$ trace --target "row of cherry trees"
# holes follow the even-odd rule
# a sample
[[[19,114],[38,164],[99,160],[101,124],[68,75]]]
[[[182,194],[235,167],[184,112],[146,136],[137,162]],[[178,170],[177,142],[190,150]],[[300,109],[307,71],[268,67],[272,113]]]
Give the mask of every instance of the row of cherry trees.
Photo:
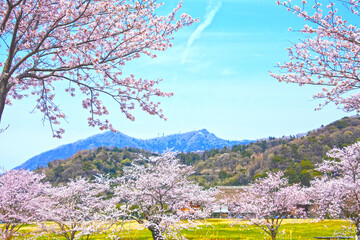
[[[2,239],[8,240],[17,235],[24,224],[37,223],[40,231],[31,234],[38,235],[48,233],[63,237],[69,240],[88,237],[92,234],[106,231],[116,239],[116,233],[111,233],[110,227],[121,226],[126,222],[134,220],[151,231],[153,238],[158,240],[167,238],[176,239],[183,238],[180,229],[196,227],[199,219],[205,219],[219,203],[215,201],[216,190],[205,190],[187,178],[194,172],[191,167],[180,164],[173,153],[168,152],[160,156],[147,159],[140,159],[125,169],[123,176],[111,179],[101,176],[89,181],[83,178],[71,180],[65,185],[55,187],[43,181],[43,175],[23,170],[12,170],[0,175],[0,220],[2,224],[1,233]],[[290,185],[282,172],[270,173],[264,178],[246,187],[231,199],[225,199],[234,217],[241,216],[260,228],[275,240],[283,219],[291,217],[306,217],[305,206],[310,206],[319,217],[344,217],[352,221],[356,227],[358,237],[360,233],[360,142],[343,149],[333,149],[328,153],[328,157],[317,169],[323,176],[314,180],[309,188],[304,188],[297,184]],[[54,223],[49,225],[48,220]]]
[[[17,235],[24,224],[31,223],[37,223],[42,231],[31,234],[39,235],[45,233],[61,236],[69,240],[88,237],[92,234],[107,231],[113,226],[122,226],[125,221],[135,220],[151,231],[154,239],[162,240],[166,236],[177,239],[180,235],[179,230],[196,226],[197,220],[209,216],[216,191],[212,189],[205,190],[186,178],[194,172],[190,167],[180,164],[173,153],[166,153],[161,156],[148,159],[140,159],[131,166],[124,169],[124,173],[122,177],[111,179],[101,176],[91,181],[81,178],[69,181],[66,185],[55,187],[42,182],[44,175],[24,170],[13,170],[6,172],[0,176],[0,220],[3,224],[1,230],[2,239],[8,240]],[[48,225],[48,220],[54,223]],[[188,220],[185,224],[182,220]]]
[[[343,149],[339,149],[335,148],[327,153],[327,157],[322,163],[317,166],[316,170],[320,172],[321,176],[312,181],[310,187],[304,188],[297,184],[289,185],[286,178],[282,178],[283,172],[271,173],[266,177],[251,185],[232,199],[233,213],[240,215],[251,221],[251,223],[259,227],[274,240],[282,223],[283,219],[291,217],[306,217],[309,210],[315,214],[320,218],[336,218],[341,217],[350,220],[354,225],[356,229],[356,234],[359,239],[360,235],[360,141]]]

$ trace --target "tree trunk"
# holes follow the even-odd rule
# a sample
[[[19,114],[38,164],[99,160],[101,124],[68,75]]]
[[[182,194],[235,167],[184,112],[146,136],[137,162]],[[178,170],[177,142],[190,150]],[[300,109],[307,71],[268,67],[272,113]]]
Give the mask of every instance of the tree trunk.
[[[13,234],[15,234],[11,231],[9,232],[5,232],[5,234],[3,234],[3,235],[4,238],[2,239],[7,240],[11,240],[13,238]]]
[[[13,236],[12,233],[8,233],[10,234],[5,235],[5,240],[11,240]]]
[[[148,226],[148,229],[151,231],[153,239],[156,240],[164,240],[164,236],[163,238],[162,233],[158,226],[155,224],[150,224],[152,225]]]
[[[360,221],[356,221],[355,223],[356,227],[356,239],[360,239]]]
[[[276,240],[276,233],[272,233],[271,238],[272,240]]]
[[[9,90],[7,82],[5,79],[0,78],[0,124],[1,122],[2,116],[5,106],[6,98]]]
[[[271,240],[276,240],[277,231],[277,227],[276,229],[270,229],[271,235]]]
[[[1,230],[0,232],[1,234],[2,239],[7,240],[11,240],[13,238],[14,232],[14,228],[12,224],[4,224],[4,225]]]

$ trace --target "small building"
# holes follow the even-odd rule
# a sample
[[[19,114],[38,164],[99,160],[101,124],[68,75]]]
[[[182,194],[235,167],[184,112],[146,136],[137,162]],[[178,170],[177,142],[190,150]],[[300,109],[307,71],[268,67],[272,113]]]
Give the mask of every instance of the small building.
[[[230,214],[228,206],[225,204],[223,204],[218,206],[213,210],[212,214],[212,218],[229,218],[230,216]]]
[[[217,218],[228,218],[232,217],[229,210],[229,206],[226,204],[226,200],[235,197],[237,193],[244,191],[245,187],[247,186],[218,186],[217,188],[219,191],[217,195],[215,196],[216,200],[220,203],[220,205],[216,207],[212,214],[212,217]]]

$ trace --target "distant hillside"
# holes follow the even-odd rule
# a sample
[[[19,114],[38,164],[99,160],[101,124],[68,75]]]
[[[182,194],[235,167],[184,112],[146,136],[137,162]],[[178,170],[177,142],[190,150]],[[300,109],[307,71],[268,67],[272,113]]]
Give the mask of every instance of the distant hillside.
[[[45,180],[55,184],[65,183],[69,179],[74,179],[77,177],[86,177],[90,178],[95,175],[100,174],[107,174],[112,177],[121,175],[124,166],[129,166],[134,159],[139,159],[142,157],[148,157],[155,154],[148,151],[131,148],[124,148],[120,149],[116,147],[112,148],[104,147],[100,147],[90,150],[84,150],[80,151],[73,156],[68,158],[65,160],[57,160],[49,162],[46,168],[40,167],[34,171],[45,173],[46,177]]]
[[[182,159],[195,167],[196,171],[195,179],[204,185],[210,186],[215,185],[245,185],[257,178],[265,175],[267,171],[275,171],[282,170],[289,179],[291,183],[300,183],[306,186],[319,173],[314,170],[316,164],[321,162],[326,157],[326,153],[331,149],[335,147],[341,148],[354,143],[360,140],[360,119],[357,117],[347,117],[334,122],[326,126],[309,132],[304,136],[297,137],[293,136],[281,138],[271,138],[254,142],[247,145],[236,145],[226,151],[212,150],[208,156],[199,156],[189,153],[180,155]]]
[[[341,148],[360,140],[360,119],[356,117],[351,117],[339,120],[328,125],[301,135],[279,138],[272,137],[247,144],[240,144],[229,147],[214,148],[209,150],[193,152],[185,152],[177,154],[183,163],[194,167],[196,173],[191,177],[204,186],[227,185],[245,185],[257,178],[265,175],[269,171],[283,170],[292,184],[296,182],[306,185],[318,174],[314,169],[316,164],[322,161],[328,151],[335,147]],[[122,174],[123,167],[131,164],[133,160],[143,156],[149,156],[155,154],[148,151],[130,148],[108,148],[101,147],[80,152],[66,160],[60,160],[49,163],[47,168],[37,170],[45,173],[49,181],[57,184],[78,176],[90,177],[95,174],[106,173],[113,176]]]
[[[142,149],[161,153],[168,149],[173,149],[174,151],[189,152],[205,150],[215,148],[230,147],[239,144],[247,144],[253,141],[248,140],[238,141],[232,141],[221,139],[210,133],[205,129],[202,130],[189,132],[181,134],[175,134],[146,140],[134,138],[121,133],[107,132],[92,136],[86,139],[77,141],[73,143],[64,145],[40,154],[28,160],[15,169],[26,169],[33,170],[41,166],[47,166],[48,162],[59,159],[65,159],[82,150],[88,150],[106,146],[107,147],[114,147],[121,148],[128,147]]]

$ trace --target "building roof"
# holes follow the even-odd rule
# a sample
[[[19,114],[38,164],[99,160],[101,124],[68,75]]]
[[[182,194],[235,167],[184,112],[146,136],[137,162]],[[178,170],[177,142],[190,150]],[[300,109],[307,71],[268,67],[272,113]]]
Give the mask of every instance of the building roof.
[[[248,187],[246,186],[218,186],[217,189],[219,190],[218,194],[214,197],[218,200],[222,200],[229,199],[235,196],[237,193],[242,192]]]

